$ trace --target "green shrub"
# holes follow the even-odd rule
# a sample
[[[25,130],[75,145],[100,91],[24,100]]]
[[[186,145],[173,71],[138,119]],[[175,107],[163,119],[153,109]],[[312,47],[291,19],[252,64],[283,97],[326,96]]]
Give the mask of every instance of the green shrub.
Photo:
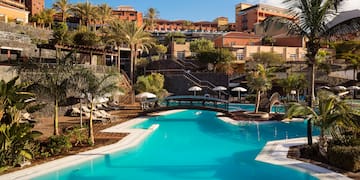
[[[59,155],[57,154],[68,152],[72,147],[72,145],[69,137],[64,135],[59,135],[57,136],[53,136],[49,137],[49,140],[47,145],[48,153],[49,151],[51,155]]]
[[[360,171],[360,146],[333,146],[328,148],[328,159],[330,163],[331,164],[339,168],[350,171],[355,172]]]
[[[72,129],[67,129],[66,132],[70,138],[71,140],[75,142],[74,145],[76,146],[80,144],[81,145],[85,142],[87,142],[87,130],[86,128],[82,128],[78,126],[74,127],[70,128]]]

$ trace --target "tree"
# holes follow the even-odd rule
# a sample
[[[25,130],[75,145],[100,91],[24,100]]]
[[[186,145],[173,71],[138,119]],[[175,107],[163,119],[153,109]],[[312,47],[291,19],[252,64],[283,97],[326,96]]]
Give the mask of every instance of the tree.
[[[163,58],[167,51],[167,47],[161,44],[157,44],[159,45],[155,45],[155,50],[156,52],[159,56],[159,58]]]
[[[285,61],[282,57],[275,53],[271,52],[260,52],[252,54],[252,60],[253,60],[255,64],[260,64],[264,65],[265,68],[269,67],[278,66],[279,66],[285,63]]]
[[[353,79],[356,80],[356,74],[360,68],[360,42],[356,41],[343,41],[345,42],[337,43],[335,45],[336,53],[336,57],[339,59],[345,59],[346,62],[350,64],[350,68],[354,70],[353,73]]]
[[[183,33],[179,32],[171,32],[167,34],[165,38],[165,45],[167,45],[167,46],[171,44],[172,42],[176,42],[178,44],[185,44],[186,40],[185,35]]]
[[[95,143],[94,139],[93,124],[93,112],[99,98],[104,96],[107,93],[109,93],[119,89],[116,85],[116,78],[118,74],[116,73],[112,73],[106,74],[100,77],[97,76],[92,72],[88,70],[83,70],[83,71],[77,74],[77,76],[81,76],[79,78],[84,80],[85,81],[81,81],[86,83],[86,87],[82,89],[81,88],[82,93],[87,97],[85,98],[89,101],[90,107],[89,128],[89,136],[90,144],[94,144]]]
[[[98,18],[103,25],[110,21],[110,19],[111,21],[113,17],[112,14],[112,8],[106,4],[102,4],[98,6],[97,7],[97,14]]]
[[[68,17],[71,6],[68,2],[68,0],[58,0],[53,4],[53,8],[57,11],[61,13],[62,17],[62,22],[66,22],[66,18]]]
[[[278,17],[267,18],[264,22],[265,26],[265,30],[270,26],[276,24],[287,28],[289,34],[298,34],[307,38],[307,53],[306,55],[309,68],[310,66],[309,77],[309,89],[310,99],[308,102],[310,107],[314,107],[315,97],[315,75],[316,57],[321,46],[321,39],[336,33],[346,28],[338,28],[342,24],[334,26],[329,28],[326,24],[331,16],[332,16],[339,6],[343,0],[304,0],[300,1],[296,0],[285,0],[284,3],[288,5],[290,13],[296,21],[284,18]],[[309,120],[307,128],[308,140],[308,144],[311,145],[312,143],[312,131],[311,120]],[[352,27],[355,29],[359,29],[358,23],[357,26]]]
[[[284,90],[287,96],[287,97],[289,101],[289,95],[292,90],[295,90],[297,95],[297,101],[299,101],[299,98],[300,90],[305,88],[306,82],[305,76],[296,74],[292,74],[287,77],[287,78],[279,80],[279,84]]]
[[[286,113],[286,117],[290,117],[288,118],[299,116],[307,117],[313,121],[316,126],[320,127],[319,144],[319,151],[324,157],[327,152],[327,139],[324,133],[329,130],[332,131],[336,131],[340,128],[347,128],[353,127],[360,128],[360,125],[357,121],[360,114],[359,112],[353,109],[350,105],[343,101],[339,97],[328,91],[319,91],[318,94],[319,102],[317,110],[314,110],[313,108],[296,103],[292,105]]]
[[[147,11],[147,12],[145,15],[146,20],[145,18],[146,26],[148,26],[152,32],[153,30],[154,32],[154,26],[155,22],[159,17],[159,12],[154,8],[149,8]]]
[[[188,31],[193,29],[193,23],[190,21],[184,21],[182,25],[182,29],[185,30],[187,30]]]
[[[321,46],[321,39],[329,34],[327,23],[329,19],[334,13],[341,1],[342,0],[311,0],[313,1],[305,0],[300,1],[296,0],[285,0],[284,2],[289,8],[290,13],[296,21],[291,20],[286,18],[278,17],[267,18],[264,22],[265,26],[265,30],[272,25],[277,24],[282,27],[286,26],[290,34],[298,34],[304,36],[308,39],[307,44],[307,53],[306,55],[310,69],[309,74],[310,78],[310,84],[309,88],[310,100],[308,101],[310,106],[314,108],[315,92],[314,94],[315,68],[316,56]]]
[[[59,23],[56,23],[53,29],[53,39],[49,40],[51,41],[51,44],[60,44],[69,43],[70,39],[68,38],[69,36],[68,30],[68,26],[63,22]]]
[[[123,22],[120,27],[121,37],[123,38],[123,42],[129,46],[130,50],[130,62],[131,60],[130,67],[130,79],[132,84],[134,84],[134,68],[136,59],[137,51],[140,50],[148,51],[150,47],[154,46],[154,40],[151,36],[151,34],[145,31],[144,30],[144,25],[138,27],[136,23],[134,22]]]
[[[148,92],[156,94],[159,97],[163,97],[167,92],[164,88],[164,77],[162,74],[158,73],[153,73],[147,76],[139,76],[135,85],[135,87],[136,91],[140,93],[144,92]]]
[[[54,20],[53,18],[56,13],[57,12],[53,9],[46,9],[44,10],[40,13],[44,13],[44,18],[45,16],[44,23],[47,24],[48,24],[48,26],[51,30],[52,26],[52,24]]]
[[[99,41],[99,39],[95,32],[91,31],[88,29],[87,28],[83,29],[79,28],[81,29],[75,33],[73,37],[73,40],[74,44],[78,45],[93,46],[97,45]]]
[[[191,42],[190,43],[190,51],[193,52],[198,53],[196,52],[207,51],[214,50],[214,43],[211,41],[207,39],[203,38],[199,39],[197,39]]]
[[[106,26],[102,28],[102,31],[104,35],[104,37],[102,38],[105,42],[105,44],[109,44],[109,43],[115,46],[118,52],[118,58],[117,67],[120,72],[120,63],[121,47],[124,43],[125,40],[124,40],[122,28],[122,21],[118,20],[113,20]]]
[[[78,3],[71,8],[71,9],[76,16],[80,17],[81,21],[80,20],[80,24],[81,26],[84,22],[84,25],[89,28],[89,26],[94,18],[96,13],[95,8],[91,3],[87,2],[83,3]]]
[[[56,64],[50,66],[46,65],[37,65],[25,67],[19,71],[22,79],[26,81],[33,82],[32,89],[36,94],[48,101],[53,103],[53,108],[54,117],[53,115],[54,127],[54,135],[59,135],[59,126],[58,121],[59,103],[63,101],[67,98],[67,94],[70,92],[73,87],[70,87],[70,81],[75,71],[72,60],[72,55],[71,53],[62,58],[58,58]]]
[[[214,65],[214,72],[216,72],[218,67],[222,66],[223,68],[225,64],[226,65],[230,65],[227,63],[231,63],[235,58],[233,54],[227,49],[222,48],[220,49],[216,49],[205,51],[199,51],[196,56],[196,58],[200,61],[204,63],[209,63],[213,65]],[[227,69],[220,68],[220,69],[225,70]]]
[[[35,97],[35,95],[27,90],[31,84],[27,83],[16,83],[19,78],[20,77],[16,77],[11,80],[7,82],[3,81],[4,80],[0,81],[0,148],[0,171],[4,170],[8,166],[14,166],[23,162],[24,159],[30,159],[33,157],[33,153],[30,147],[30,145],[37,136],[41,135],[41,133],[36,131],[32,131],[33,125],[23,123],[19,123],[21,119],[21,111],[25,110],[33,105],[33,101],[28,100]]]
[[[265,92],[270,89],[272,88],[272,80],[271,82],[272,69],[267,69],[261,64],[257,64],[257,69],[249,73],[247,77],[248,85],[251,90],[256,92],[255,112],[256,113],[258,113],[260,102],[261,93]]]

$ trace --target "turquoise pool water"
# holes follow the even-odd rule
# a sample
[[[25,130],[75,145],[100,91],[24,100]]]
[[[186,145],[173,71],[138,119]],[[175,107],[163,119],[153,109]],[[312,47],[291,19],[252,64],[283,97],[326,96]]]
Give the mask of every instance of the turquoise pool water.
[[[285,167],[277,166],[255,161],[255,158],[267,141],[278,139],[298,137],[302,137],[306,135],[306,123],[302,122],[286,123],[279,123],[281,122],[258,124],[254,123],[235,126],[225,123],[218,119],[215,112],[192,110],[185,111],[165,116],[155,117],[151,118],[143,123],[136,126],[138,128],[146,128],[154,124],[160,124],[159,128],[152,134],[140,145],[136,148],[125,151],[107,155],[100,158],[39,177],[34,179],[41,180],[55,179],[57,180],[74,179],[78,180],[87,179],[92,179],[145,180],[228,180],[251,179],[278,179],[307,180],[316,179],[308,174]]]

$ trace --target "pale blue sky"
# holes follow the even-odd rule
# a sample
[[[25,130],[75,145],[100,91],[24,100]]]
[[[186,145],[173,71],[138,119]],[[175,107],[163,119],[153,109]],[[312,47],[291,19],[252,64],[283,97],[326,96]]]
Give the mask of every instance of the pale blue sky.
[[[255,4],[259,3],[259,2],[271,5],[281,6],[283,0],[90,0],[88,1],[94,4],[101,4],[106,2],[108,4],[113,8],[115,8],[120,5],[132,5],[135,9],[144,13],[147,9],[151,7],[156,8],[159,12],[161,19],[173,20],[177,20],[204,21],[213,21],[216,17],[223,16],[228,17],[230,22],[235,22],[235,5],[239,3],[244,2]],[[359,0],[346,0],[344,6],[346,10],[360,8]],[[46,7],[51,7],[53,2],[57,0],[45,0]],[[81,2],[85,2],[87,0],[70,0],[71,3]]]

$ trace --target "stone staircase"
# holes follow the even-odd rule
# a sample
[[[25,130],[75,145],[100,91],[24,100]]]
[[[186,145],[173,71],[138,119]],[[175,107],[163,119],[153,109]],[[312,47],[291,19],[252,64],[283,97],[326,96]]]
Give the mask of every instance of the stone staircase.
[[[140,103],[137,102],[133,104],[121,105],[121,109],[113,112],[112,115],[119,117],[119,119],[129,119],[137,117],[143,112],[141,108]]]

